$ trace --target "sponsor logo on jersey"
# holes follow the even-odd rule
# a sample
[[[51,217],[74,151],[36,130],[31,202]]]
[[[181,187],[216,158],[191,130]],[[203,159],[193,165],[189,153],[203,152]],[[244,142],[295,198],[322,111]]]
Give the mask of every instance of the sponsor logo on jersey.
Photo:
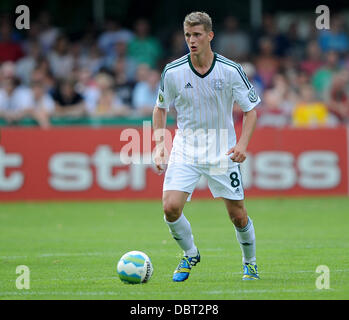
[[[190,83],[189,81],[185,86],[186,89],[190,88],[194,88],[193,87]]]
[[[249,91],[248,95],[249,101],[253,103],[257,101],[258,100],[258,96],[254,88],[252,87]]]

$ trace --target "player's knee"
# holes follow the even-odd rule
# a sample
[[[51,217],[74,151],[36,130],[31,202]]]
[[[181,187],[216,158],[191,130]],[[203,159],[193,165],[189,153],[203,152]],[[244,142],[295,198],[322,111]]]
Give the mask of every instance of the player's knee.
[[[244,206],[242,205],[239,205],[235,206],[229,210],[229,215],[231,219],[231,220],[235,226],[241,228],[245,226],[247,224],[248,220],[247,212]]]
[[[171,222],[175,221],[180,217],[181,213],[181,209],[179,204],[174,201],[169,200],[165,200],[163,203],[163,210],[165,214],[166,218],[167,221]]]

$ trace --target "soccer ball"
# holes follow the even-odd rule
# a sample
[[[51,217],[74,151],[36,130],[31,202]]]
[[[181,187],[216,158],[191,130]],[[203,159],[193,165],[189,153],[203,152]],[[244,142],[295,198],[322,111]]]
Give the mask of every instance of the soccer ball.
[[[144,283],[150,280],[153,272],[153,267],[150,258],[144,253],[140,251],[130,251],[123,255],[120,259],[117,266],[117,272],[120,278],[123,282],[131,284],[135,284]]]

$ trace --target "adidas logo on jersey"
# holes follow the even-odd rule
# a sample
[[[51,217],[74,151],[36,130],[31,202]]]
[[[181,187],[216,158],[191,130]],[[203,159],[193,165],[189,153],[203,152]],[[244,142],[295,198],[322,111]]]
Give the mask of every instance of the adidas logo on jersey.
[[[190,83],[189,81],[185,86],[186,90],[188,88],[193,88],[193,87]]]

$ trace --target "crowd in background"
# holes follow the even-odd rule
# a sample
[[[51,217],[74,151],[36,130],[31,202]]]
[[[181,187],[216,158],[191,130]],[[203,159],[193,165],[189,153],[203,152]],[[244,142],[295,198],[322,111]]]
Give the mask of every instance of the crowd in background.
[[[43,12],[31,24],[30,29],[24,34],[15,29],[13,21],[4,15],[0,20],[0,116],[10,124],[16,124],[24,117],[32,117],[43,128],[50,127],[50,117],[119,117],[150,116],[156,100],[162,68],[169,62],[188,53],[182,30],[175,30],[165,37],[158,37],[146,19],[136,19],[132,30],[123,27],[118,21],[111,19],[106,21],[103,30],[98,30],[92,26],[78,36],[69,35],[52,23],[50,14]],[[265,14],[261,28],[252,31],[241,27],[237,18],[233,16],[227,16],[220,26],[215,20],[215,37],[212,44],[213,50],[241,64],[262,100],[258,108],[258,126],[285,126],[308,127],[331,126],[349,123],[349,34],[343,17],[339,15],[332,17],[330,30],[317,30],[313,21],[309,21],[308,28],[301,28],[296,19],[288,25],[286,31],[281,31],[277,26],[275,16]],[[242,114],[239,108],[234,108],[235,120],[241,120]]]

